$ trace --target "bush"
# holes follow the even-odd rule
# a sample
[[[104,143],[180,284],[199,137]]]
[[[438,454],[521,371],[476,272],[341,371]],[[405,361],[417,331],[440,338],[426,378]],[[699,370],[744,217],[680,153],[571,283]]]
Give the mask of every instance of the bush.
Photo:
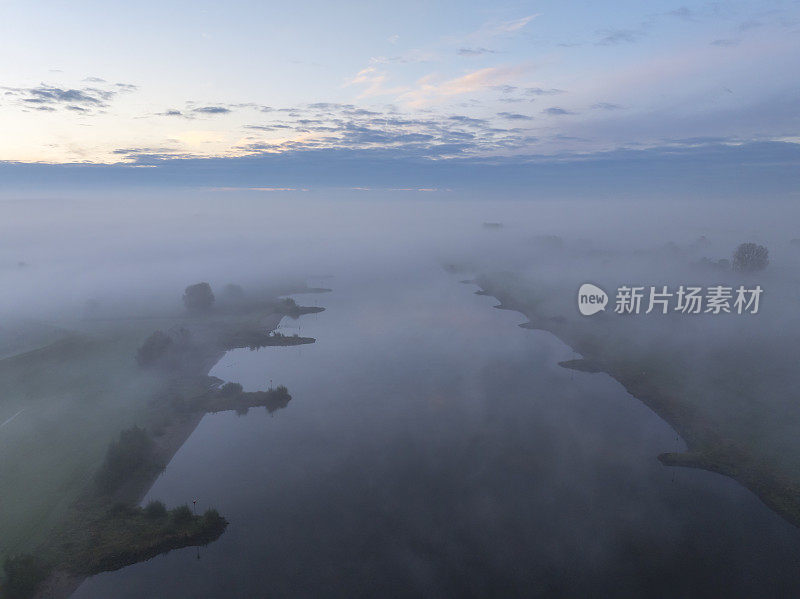
[[[172,343],[172,339],[166,334],[159,330],[157,330],[147,338],[142,346],[138,349],[136,359],[138,364],[143,367],[149,367],[159,362],[167,353]]]
[[[144,510],[146,516],[151,519],[161,519],[167,515],[167,511],[166,507],[164,503],[160,501],[155,500],[148,503]]]
[[[119,439],[111,443],[108,449],[105,460],[96,477],[96,481],[101,490],[105,492],[114,492],[126,478],[143,469],[154,469],[157,465],[155,458],[154,443],[151,437],[144,429],[135,426],[121,432]]]
[[[135,506],[130,503],[119,501],[110,506],[109,515],[115,518],[127,518],[137,514],[138,510]]]
[[[235,397],[243,392],[243,388],[241,384],[233,382],[228,382],[223,385],[220,389],[221,394],[226,397]]]
[[[188,506],[189,505],[184,504],[173,509],[171,513],[173,521],[177,524],[186,524],[192,521],[193,517],[194,517],[192,511]]]
[[[210,285],[206,282],[201,282],[187,287],[184,292],[183,299],[184,304],[189,311],[206,311],[210,309],[214,302],[215,298]]]
[[[742,272],[753,272],[763,270],[769,264],[768,251],[766,247],[753,243],[744,243],[739,245],[733,255],[732,264],[734,270]]]
[[[225,520],[219,513],[216,509],[210,508],[203,513],[202,520],[202,527],[205,529],[210,529],[224,524]]]
[[[6,558],[4,563],[5,581],[3,588],[3,596],[7,599],[24,599],[33,596],[38,586],[47,577],[47,569],[42,561],[31,555],[25,554]]]

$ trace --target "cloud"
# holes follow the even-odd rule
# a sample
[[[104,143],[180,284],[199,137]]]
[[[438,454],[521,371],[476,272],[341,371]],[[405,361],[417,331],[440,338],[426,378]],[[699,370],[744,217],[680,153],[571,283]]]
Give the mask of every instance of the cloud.
[[[361,70],[351,79],[345,82],[345,86],[356,85],[366,86],[359,96],[360,98],[397,93],[406,89],[398,87],[390,88],[385,86],[389,76],[383,71],[374,66],[370,66]]]
[[[222,106],[206,106],[202,107],[194,108],[192,111],[196,113],[203,114],[208,114],[212,115],[219,114],[226,114],[232,112],[229,108]]]
[[[552,88],[548,89],[543,88],[539,87],[529,87],[524,89],[524,93],[527,95],[541,96],[544,95],[555,95],[565,93],[564,90]]]
[[[478,47],[472,48],[464,47],[457,50],[458,55],[465,56],[477,56],[485,54],[493,54],[497,53],[496,51],[482,47]]]
[[[487,124],[487,120],[483,119],[474,118],[462,115],[453,115],[448,117],[448,120],[458,122],[463,124],[467,124],[477,126],[483,126]]]
[[[694,11],[689,8],[685,6],[680,7],[665,13],[663,13],[667,16],[678,18],[684,20],[694,20],[696,15]]]
[[[571,115],[576,113],[564,109],[559,107],[550,107],[542,111],[544,114],[556,116]]]
[[[393,34],[395,35],[391,35],[387,40],[389,43],[394,44],[398,41],[400,37],[398,34]]]
[[[538,17],[541,13],[536,13],[528,16],[513,20],[488,25],[481,31],[489,36],[496,36],[512,34],[522,30],[529,22]]]
[[[743,32],[758,28],[763,26],[762,22],[756,19],[750,19],[743,22],[737,27],[739,31]]]
[[[231,187],[255,187],[308,189],[312,185],[317,188],[430,189],[434,188],[481,192],[485,198],[501,192],[530,198],[534,192],[546,197],[630,197],[639,200],[683,197],[696,199],[754,197],[794,198],[800,182],[800,144],[779,142],[741,144],[724,142],[685,146],[671,145],[643,149],[574,154],[541,155],[532,153],[514,157],[462,157],[444,160],[430,157],[416,148],[357,150],[339,148],[204,159],[149,155],[131,164],[118,163],[110,165],[18,163],[0,162],[0,179],[11,194],[23,190],[76,189],[103,186],[118,188],[134,185],[167,190],[170,186]],[[653,180],[665,183],[654,188]]]
[[[617,29],[615,30],[604,30],[600,32],[602,36],[595,44],[603,46],[620,44],[621,43],[633,43],[637,41],[642,34],[638,31],[627,29]]]
[[[419,49],[413,49],[400,55],[392,56],[376,56],[370,58],[370,63],[375,64],[384,64],[395,63],[406,64],[432,62],[439,58],[436,53]]]
[[[441,102],[455,96],[484,90],[486,88],[505,85],[531,69],[530,65],[520,65],[505,67],[490,67],[474,71],[460,77],[442,82],[436,82],[433,76],[429,75],[419,80],[415,88],[401,95],[399,99],[414,107],[420,107]]]
[[[711,45],[723,47],[729,47],[738,45],[741,41],[737,39],[718,39],[711,42],[710,41]]]
[[[234,150],[240,153],[310,151],[335,148],[346,149],[390,149],[395,152],[406,152],[422,156],[460,156],[525,148],[536,141],[526,130],[496,126],[496,122],[502,120],[521,121],[530,118],[514,113],[507,113],[491,118],[483,118],[462,114],[437,114],[431,111],[412,117],[398,113],[396,107],[388,106],[382,111],[360,109],[350,104],[320,102],[293,108],[281,109],[274,114],[287,115],[264,123],[245,125],[246,137]]]
[[[499,117],[508,120],[533,120],[532,116],[516,113],[500,112],[496,114]]]
[[[133,91],[138,88],[128,84],[117,84],[110,89],[104,89],[93,86],[86,86],[79,88],[66,88],[42,83],[38,86],[26,88],[4,87],[0,88],[5,91],[5,95],[15,97],[20,105],[42,111],[51,111],[62,109],[84,114],[90,114],[106,108],[118,93]],[[83,81],[98,84],[106,83],[102,79],[95,77],[87,77]]]
[[[611,111],[624,109],[625,107],[621,105],[612,103],[602,102],[594,104],[590,108],[597,110],[602,110]]]
[[[79,89],[57,87],[40,84],[39,86],[30,88],[4,88],[9,95],[16,96],[22,105],[41,109],[55,109],[59,107],[74,111],[86,112],[106,107],[116,92],[104,90],[92,87],[86,87]]]

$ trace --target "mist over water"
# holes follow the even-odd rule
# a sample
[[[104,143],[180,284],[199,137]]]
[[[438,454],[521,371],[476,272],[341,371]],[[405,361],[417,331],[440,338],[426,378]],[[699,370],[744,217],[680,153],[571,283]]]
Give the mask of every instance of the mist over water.
[[[625,281],[628,276],[654,283],[678,281],[683,273],[657,250],[670,241],[684,247],[705,234],[710,258],[726,257],[742,240],[768,244],[774,260],[769,274],[781,289],[792,289],[798,261],[791,205],[713,206],[576,202],[452,202],[445,198],[321,199],[232,193],[156,198],[77,199],[66,204],[32,200],[5,203],[0,269],[6,283],[3,309],[9,323],[27,317],[61,324],[86,316],[135,315],[177,306],[184,286],[203,280],[216,289],[233,282],[252,289],[291,280],[333,289],[330,293],[293,295],[299,304],[326,307],[322,313],[283,320],[278,331],[317,338],[315,345],[228,351],[210,373],[252,391],[283,383],[293,396],[288,406],[269,415],[264,409],[207,415],[146,496],[174,506],[198,499],[198,509],[217,508],[231,523],[224,536],[207,547],[178,550],[143,563],[89,578],[73,596],[77,599],[109,597],[595,596],[787,596],[799,592],[800,533],[735,481],[706,471],[666,468],[655,456],[686,449],[674,430],[609,376],[564,370],[557,362],[580,357],[551,334],[517,327],[527,319],[517,312],[494,310],[495,298],[476,295],[471,272],[514,270],[548,281]],[[565,241],[567,256],[582,255],[579,265],[542,246],[541,237],[557,235]],[[724,338],[738,333],[739,321],[708,324]],[[482,227],[486,222],[504,223],[500,231]],[[457,264],[451,275],[442,265]],[[788,307],[796,296],[779,300]]]
[[[175,293],[196,280],[261,284],[278,279],[345,272],[370,277],[421,256],[447,261],[468,262],[480,268],[532,268],[536,250],[530,246],[532,236],[557,235],[583,248],[610,249],[656,248],[668,242],[688,243],[705,234],[710,240],[709,254],[727,257],[741,240],[772,242],[771,251],[787,254],[777,268],[795,267],[798,254],[787,243],[797,236],[794,204],[755,200],[749,203],[619,201],[538,200],[505,202],[499,199],[462,200],[457,193],[366,193],[359,194],[285,193],[178,191],[168,195],[160,193],[120,194],[109,197],[100,194],[57,200],[30,198],[2,200],[0,270],[5,280],[2,311],[22,314],[65,313],[82,307],[87,299],[123,301],[174,301]],[[483,222],[501,222],[506,226],[501,235],[480,229]]]

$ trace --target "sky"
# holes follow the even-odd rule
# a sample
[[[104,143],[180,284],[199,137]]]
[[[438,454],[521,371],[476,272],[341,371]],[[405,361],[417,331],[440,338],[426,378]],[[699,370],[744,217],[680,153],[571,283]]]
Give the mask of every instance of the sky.
[[[419,164],[516,164],[615,158],[633,151],[653,160],[684,154],[719,157],[725,148],[736,148],[736,165],[763,154],[765,146],[796,163],[800,132],[800,1],[723,2],[605,1],[567,2],[324,2],[280,3],[232,0],[224,3],[174,1],[123,3],[0,0],[0,172],[11,179],[42,171],[21,163],[45,165],[88,164],[171,169],[204,161],[217,169],[308,160],[307,172],[334,171],[336,157],[347,156]],[[296,166],[301,174],[287,184],[268,174],[248,177],[247,185],[303,185],[302,166]],[[402,185],[403,173],[371,184]],[[432,177],[426,184],[449,186],[453,181]],[[344,185],[358,185],[357,176]]]

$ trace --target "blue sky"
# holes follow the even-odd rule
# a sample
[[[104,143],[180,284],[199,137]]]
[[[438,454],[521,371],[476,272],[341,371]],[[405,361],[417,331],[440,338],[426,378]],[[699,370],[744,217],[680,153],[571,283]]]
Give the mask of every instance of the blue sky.
[[[639,149],[656,158],[674,150],[700,153],[713,146],[742,147],[765,143],[797,145],[800,140],[800,2],[412,2],[135,2],[0,2],[0,162],[119,164],[159,166],[176,161],[204,159],[239,165],[276,154],[308,155],[310,171],[325,156],[353,155],[423,161],[490,161],[573,160]]]

